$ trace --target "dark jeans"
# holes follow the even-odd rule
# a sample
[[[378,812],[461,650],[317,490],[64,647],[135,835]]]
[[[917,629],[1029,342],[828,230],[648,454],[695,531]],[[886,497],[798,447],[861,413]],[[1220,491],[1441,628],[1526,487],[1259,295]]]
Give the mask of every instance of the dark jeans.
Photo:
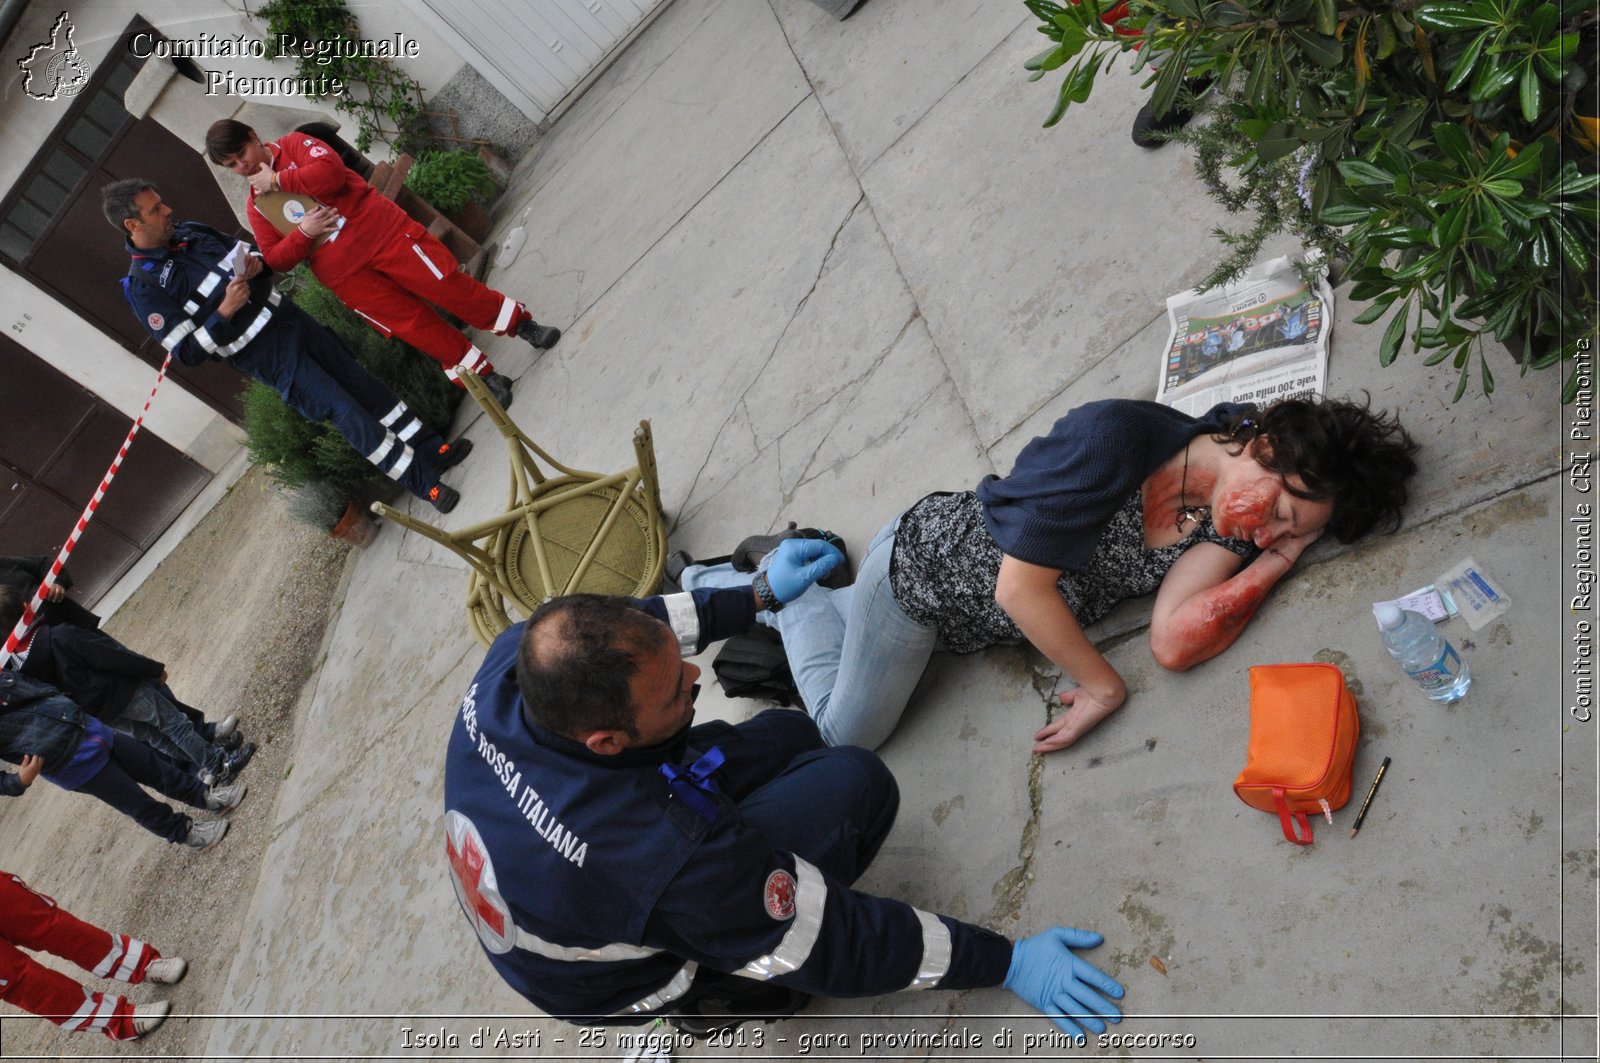
[[[79,792],[90,794],[137,821],[141,826],[171,842],[180,842],[188,835],[192,822],[188,816],[151,797],[141,788],[142,784],[195,808],[206,808],[208,788],[192,773],[181,770],[142,743],[123,735],[115,735],[107,764],[98,773],[78,788]]]

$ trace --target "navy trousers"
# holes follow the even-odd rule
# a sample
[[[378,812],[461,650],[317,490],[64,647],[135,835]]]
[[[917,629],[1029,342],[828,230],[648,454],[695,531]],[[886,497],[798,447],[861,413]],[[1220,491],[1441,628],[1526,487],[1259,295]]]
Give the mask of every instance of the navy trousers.
[[[894,824],[900,798],[893,775],[876,754],[857,746],[827,746],[811,717],[797,710],[774,709],[736,726],[715,722],[692,729],[689,746],[701,752],[716,744],[727,759],[716,775],[724,793],[737,802],[744,822],[765,832],[775,848],[796,854],[845,884],[853,884],[871,863]],[[712,998],[741,1012],[760,1009],[767,998],[787,996],[791,991],[764,983],[703,969],[673,1010],[694,1013],[697,1000]]]
[[[329,422],[378,469],[421,498],[440,481],[434,461],[445,441],[425,425],[384,383],[361,366],[349,348],[336,335],[300,309],[287,303],[278,308],[271,326],[229,361],[245,372],[276,390],[285,403],[313,422]]]
[[[142,784],[195,808],[205,809],[209,790],[192,772],[183,771],[142,743],[124,735],[114,735],[109,760],[100,771],[77,788],[78,792],[90,794],[133,819],[148,830],[171,842],[180,842],[187,836],[192,824],[190,817],[151,797],[141,788]]]

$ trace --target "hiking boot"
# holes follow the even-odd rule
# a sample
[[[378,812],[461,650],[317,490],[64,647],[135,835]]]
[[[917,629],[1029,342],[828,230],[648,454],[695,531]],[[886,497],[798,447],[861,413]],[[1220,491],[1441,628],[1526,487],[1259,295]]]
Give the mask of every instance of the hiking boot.
[[[233,737],[238,728],[239,720],[237,714],[230,714],[221,721],[213,725],[211,740],[220,743]],[[232,748],[225,744],[223,748]]]
[[[517,327],[516,335],[538,349],[543,350],[551,348],[558,343],[562,335],[560,329],[550,326],[542,326],[530,318]]]
[[[483,382],[502,409],[508,409],[513,400],[512,389],[512,382],[502,374],[495,372],[491,372],[481,377]]]
[[[787,529],[771,535],[749,537],[739,543],[731,557],[731,563],[736,571],[747,572],[756,571],[762,558],[777,547],[780,542],[794,538],[820,539],[833,545],[844,555],[844,560],[822,579],[818,581],[818,585],[832,589],[842,589],[853,581],[849,568],[848,552],[843,538],[830,531],[813,528],[798,528],[792,520]]]
[[[135,1006],[132,1013],[132,1021],[135,1037],[141,1037],[154,1031],[167,1019],[172,1005],[167,1001],[158,1001]]]
[[[221,840],[228,830],[229,822],[224,818],[200,823],[192,823],[190,830],[183,840],[182,844],[200,850],[208,849]]]
[[[252,742],[246,742],[227,755],[218,779],[224,783],[230,782],[252,759],[257,749],[256,745]]]
[[[177,983],[185,976],[188,966],[187,961],[179,957],[163,957],[151,962],[146,968],[145,979],[156,984],[168,985]]]
[[[442,472],[459,464],[471,453],[473,446],[472,441],[463,437],[452,442],[443,444],[435,454],[434,462],[435,468]]]
[[[208,791],[206,807],[208,811],[228,811],[238,806],[245,797],[247,790],[246,784],[241,783],[223,786],[213,787]]]
[[[441,514],[448,514],[455,508],[460,498],[459,491],[440,483],[429,489],[425,497]]]

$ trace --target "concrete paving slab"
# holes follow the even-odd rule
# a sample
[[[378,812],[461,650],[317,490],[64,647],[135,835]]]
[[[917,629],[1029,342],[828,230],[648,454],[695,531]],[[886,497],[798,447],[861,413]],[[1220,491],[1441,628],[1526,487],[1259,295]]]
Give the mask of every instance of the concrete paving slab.
[[[930,17],[927,6],[914,0],[870,0],[843,22],[816,4],[782,3],[772,5],[795,54],[805,69],[813,92],[826,110],[857,173],[865,172],[884,151],[910,129],[983,59],[1023,23],[1035,21],[1020,5],[988,3],[983,0],[945,0],[936,18]]]
[[[1139,1022],[1140,1030],[1192,1031],[1203,1040],[1199,1054],[1297,1054],[1358,1036],[1374,1055],[1411,1052],[1518,1055],[1552,1051],[1555,1026],[1538,1020],[1465,1023],[1441,1017],[1459,1014],[1548,1014],[1591,991],[1593,972],[1562,982],[1562,829],[1549,813],[1561,805],[1562,716],[1555,673],[1534,665],[1529,651],[1559,639],[1556,613],[1536,606],[1557,594],[1559,533],[1545,518],[1558,504],[1558,481],[1550,479],[1402,538],[1375,541],[1318,567],[1279,591],[1254,621],[1243,644],[1182,677],[1161,672],[1138,637],[1121,642],[1109,655],[1130,682],[1130,703],[1070,751],[1046,758],[1041,779],[1039,841],[1024,925],[1063,915],[1108,936],[1101,956],[1128,986],[1129,1011],[1172,1019]],[[1394,763],[1359,839],[1347,837],[1361,793],[1307,849],[1284,842],[1272,817],[1244,807],[1228,789],[1248,737],[1248,666],[1254,663],[1321,659],[1343,667],[1361,706],[1363,731],[1353,774],[1359,791],[1387,755]],[[1432,580],[1438,569],[1468,551],[1494,557],[1517,601],[1528,603],[1475,635],[1458,619],[1444,629],[1473,667],[1474,687],[1457,707],[1428,703],[1388,659],[1372,627],[1369,603]],[[1268,1031],[1248,1022],[1200,1022],[1198,1015],[1305,1014],[1305,1020]],[[1442,1016],[1348,1031],[1328,1014]],[[1582,956],[1594,948],[1592,927],[1566,926],[1566,956]],[[1165,977],[1148,964],[1151,955],[1163,960]]]
[[[766,4],[723,3],[716,17],[698,25],[646,79],[628,106],[609,116],[528,201],[528,244],[515,264],[494,277],[504,290],[529,293],[542,316],[559,325],[576,320],[807,96],[804,77]]]
[[[1015,31],[862,175],[862,184],[986,444],[994,442],[1035,408],[1040,399],[1065,387],[1146,325],[1164,306],[1164,297],[1200,276],[1213,255],[1207,232],[1226,218],[1197,183],[1188,158],[1176,150],[1148,151],[1133,145],[1127,131],[1146,93],[1123,64],[1101,78],[1092,106],[1075,109],[1053,131],[1039,128],[1054,99],[1047,86],[1027,82],[1020,64],[1038,50],[1038,35],[1027,25]]]

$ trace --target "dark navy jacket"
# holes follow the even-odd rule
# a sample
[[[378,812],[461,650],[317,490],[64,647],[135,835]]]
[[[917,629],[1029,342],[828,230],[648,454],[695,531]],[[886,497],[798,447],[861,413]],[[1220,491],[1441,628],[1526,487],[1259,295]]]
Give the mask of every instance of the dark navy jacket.
[[[1151,401],[1111,399],[1087,403],[1070,411],[1055,423],[1049,433],[1034,438],[1023,448],[1008,476],[987,475],[976,488],[987,530],[1006,554],[1035,565],[1067,571],[1083,571],[1091,562],[1107,524],[1142,482],[1197,435],[1223,431],[1231,417],[1249,408],[1234,404],[1217,404],[1199,419]]]
[[[173,240],[166,248],[140,249],[127,242],[125,247],[131,257],[130,274],[120,282],[135,314],[163,347],[186,365],[198,366],[210,358],[232,358],[265,332],[280,309],[281,297],[272,287],[270,270],[264,269],[250,282],[251,299],[228,319],[216,313],[232,275],[222,263],[238,241],[196,221],[176,223]]]
[[[524,712],[513,670],[523,625],[517,624],[496,639],[463,702],[449,741],[445,770],[446,849],[459,901],[494,966],[511,986],[548,1014],[577,1022],[622,1021],[668,1012],[691,985],[698,967],[769,980],[812,994],[836,997],[875,995],[907,988],[959,989],[1001,984],[1010,963],[1011,942],[986,930],[850,889],[792,853],[773,850],[765,834],[743,824],[736,804],[720,794],[710,820],[677,798],[659,768],[664,761],[687,767],[716,743],[732,764],[739,755],[740,728],[717,722],[691,728],[660,746],[604,756],[533,724]],[[753,597],[745,590],[701,591],[642,600],[639,607],[671,626],[686,655],[749,627],[755,617]],[[793,891],[771,898],[774,882]]]
[[[122,713],[142,685],[159,683],[165,670],[162,663],[134,652],[109,635],[97,630],[89,631],[67,625],[42,624],[34,628],[32,639],[20,669],[22,673],[59,689],[87,713],[103,720],[113,720]]]

